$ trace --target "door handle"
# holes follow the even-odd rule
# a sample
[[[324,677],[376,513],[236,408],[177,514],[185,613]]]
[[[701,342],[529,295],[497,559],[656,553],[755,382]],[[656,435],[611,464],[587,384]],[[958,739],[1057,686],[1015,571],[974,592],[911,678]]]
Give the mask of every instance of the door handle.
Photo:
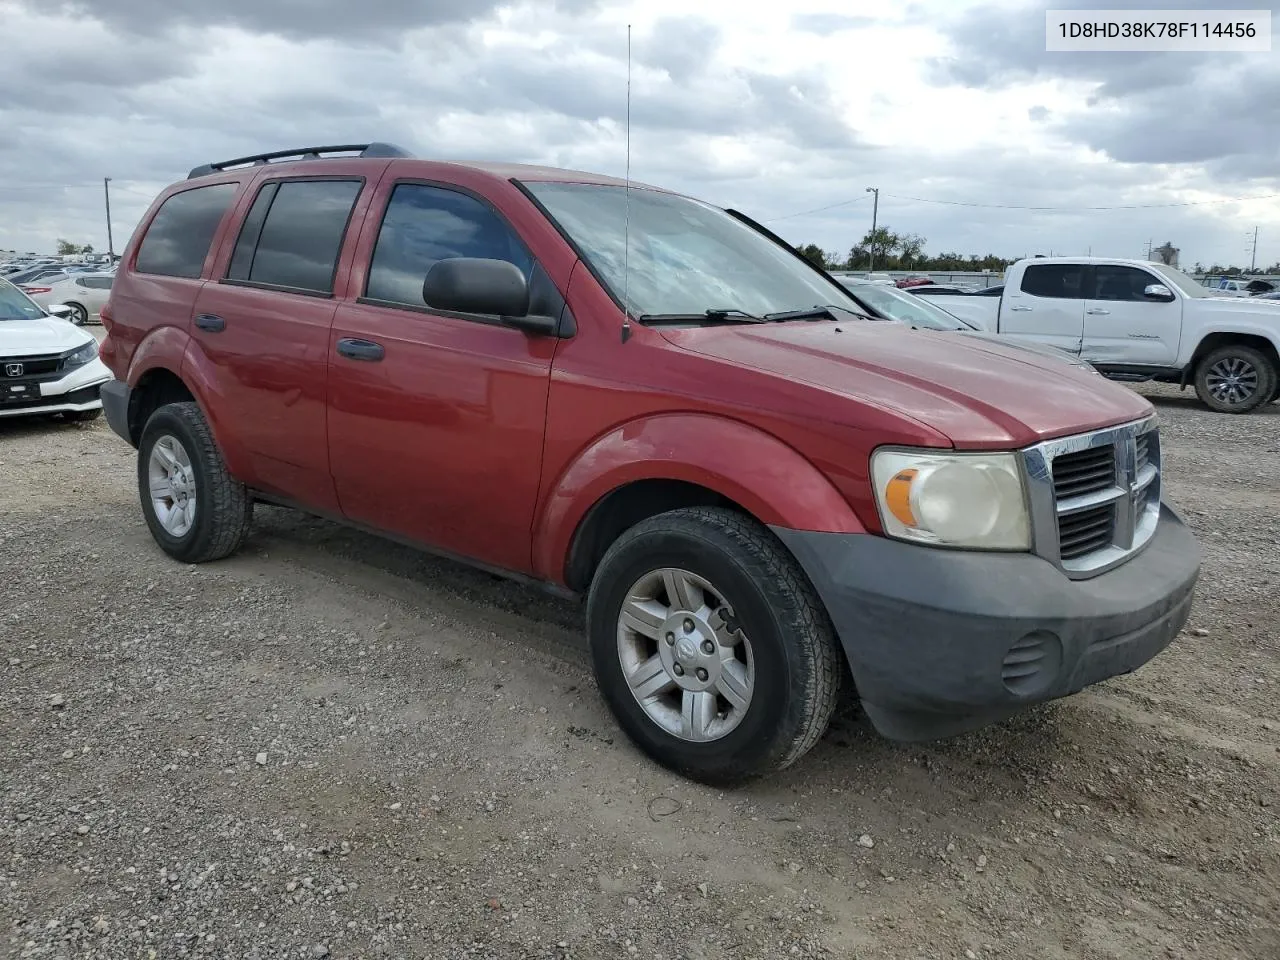
[[[210,332],[222,332],[225,328],[226,324],[224,319],[218,316],[210,314],[200,314],[195,319],[195,323],[198,328]]]
[[[344,338],[337,341],[337,350],[339,354],[349,359],[374,362],[382,360],[385,354],[385,350],[381,344],[367,340],[352,338]]]
[[[1032,310],[1032,307],[1019,305],[1014,305],[1009,308],[1011,312],[1028,312]]]

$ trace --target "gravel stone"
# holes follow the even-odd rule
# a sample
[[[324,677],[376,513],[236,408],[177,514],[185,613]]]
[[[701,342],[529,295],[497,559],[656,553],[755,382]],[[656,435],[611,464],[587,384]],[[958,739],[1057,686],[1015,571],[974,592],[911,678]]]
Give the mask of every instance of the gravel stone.
[[[207,567],[172,563],[154,544],[139,513],[134,452],[105,426],[0,420],[0,665],[0,957],[28,960],[295,960],[326,955],[374,960],[593,960],[620,957],[702,960],[1134,957],[1245,960],[1279,957],[1280,747],[1280,403],[1249,417],[1212,414],[1174,388],[1139,386],[1160,408],[1166,496],[1200,538],[1205,562],[1188,632],[1142,669],[982,730],[937,743],[891,744],[858,722],[840,723],[794,768],[764,783],[727,791],[697,785],[651,765],[621,734],[593,688],[579,605],[294,512],[261,505],[243,551]],[[269,751],[271,772],[249,776]]]

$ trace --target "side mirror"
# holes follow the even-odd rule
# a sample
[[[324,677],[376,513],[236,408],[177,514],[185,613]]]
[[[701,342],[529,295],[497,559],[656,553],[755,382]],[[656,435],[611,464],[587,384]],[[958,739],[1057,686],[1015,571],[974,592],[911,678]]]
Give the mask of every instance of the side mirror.
[[[73,314],[72,308],[68,305],[59,303],[46,306],[45,309],[46,313],[64,320],[68,320]]]
[[[523,273],[513,264],[500,260],[476,258],[454,258],[437,261],[430,269],[423,284],[422,295],[427,306],[440,310],[511,317],[527,316],[529,308],[529,288]]]
[[[1145,287],[1143,292],[1146,299],[1162,302],[1169,302],[1174,301],[1175,297],[1171,289],[1166,285],[1157,283],[1148,285]]]

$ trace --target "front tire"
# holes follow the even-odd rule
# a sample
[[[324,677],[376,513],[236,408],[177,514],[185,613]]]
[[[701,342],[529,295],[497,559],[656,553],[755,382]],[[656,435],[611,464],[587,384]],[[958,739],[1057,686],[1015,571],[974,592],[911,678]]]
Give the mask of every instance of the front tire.
[[[220,559],[236,551],[246,537],[252,517],[252,501],[245,487],[230,476],[205,418],[195,402],[165,404],[151,415],[143,430],[138,449],[137,474],[143,514],[155,540],[168,555],[187,563],[201,563]]]
[[[63,417],[68,421],[73,422],[89,422],[98,419],[102,414],[102,407],[93,409],[80,411],[67,411],[63,413]]]
[[[603,697],[628,736],[655,761],[693,779],[721,786],[781,771],[803,756],[825,732],[840,695],[842,672],[839,647],[827,612],[793,557],[765,527],[733,511],[715,508],[685,508],[658,515],[626,531],[607,551],[594,576],[587,602],[588,631],[596,676]]]
[[[1211,409],[1226,413],[1248,413],[1276,397],[1278,375],[1274,363],[1259,350],[1243,345],[1227,345],[1214,350],[1204,356],[1196,367],[1195,386],[1199,399]]]

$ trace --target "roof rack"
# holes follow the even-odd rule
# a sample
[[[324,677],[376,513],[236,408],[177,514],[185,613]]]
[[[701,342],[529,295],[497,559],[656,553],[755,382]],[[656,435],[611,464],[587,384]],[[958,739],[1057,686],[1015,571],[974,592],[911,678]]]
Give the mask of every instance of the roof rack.
[[[410,158],[415,155],[405,149],[390,143],[375,142],[371,143],[307,147],[254,155],[198,166],[191,170],[187,179],[191,179],[206,176],[236,167],[264,165],[273,161],[285,161],[322,159],[322,154],[357,153],[360,158]]]

